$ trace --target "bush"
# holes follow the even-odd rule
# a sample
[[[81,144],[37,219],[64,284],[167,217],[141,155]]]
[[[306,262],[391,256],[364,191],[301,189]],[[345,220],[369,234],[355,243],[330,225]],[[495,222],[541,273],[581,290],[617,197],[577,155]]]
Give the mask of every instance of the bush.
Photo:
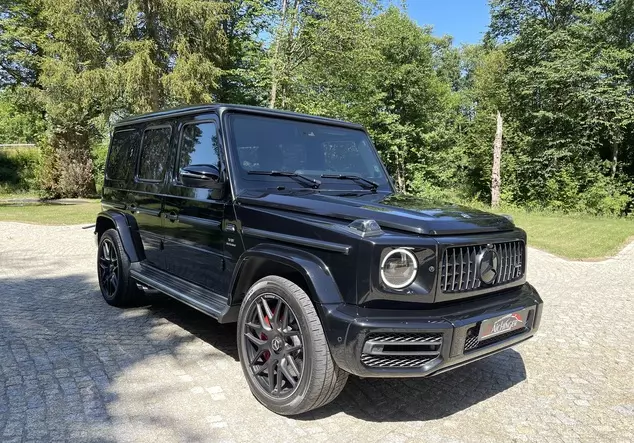
[[[0,192],[4,193],[37,191],[38,187],[38,169],[40,161],[40,151],[35,148],[18,148],[14,149],[0,149]]]

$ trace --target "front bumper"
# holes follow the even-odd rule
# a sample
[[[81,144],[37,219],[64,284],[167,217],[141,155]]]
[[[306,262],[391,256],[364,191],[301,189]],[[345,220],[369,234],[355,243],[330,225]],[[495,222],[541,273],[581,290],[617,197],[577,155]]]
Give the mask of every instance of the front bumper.
[[[364,377],[420,377],[438,374],[487,356],[529,339],[538,329],[542,312],[543,302],[534,288],[526,283],[520,287],[499,293],[425,310],[384,310],[364,308],[351,305],[321,305],[321,314],[333,358],[340,367],[350,373]],[[521,311],[527,310],[526,320],[523,328],[478,342],[478,331],[483,321]]]

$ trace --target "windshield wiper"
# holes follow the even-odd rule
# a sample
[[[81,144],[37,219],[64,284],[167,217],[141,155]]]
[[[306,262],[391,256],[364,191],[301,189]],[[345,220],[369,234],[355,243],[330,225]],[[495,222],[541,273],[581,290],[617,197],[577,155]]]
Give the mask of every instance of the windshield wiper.
[[[331,174],[322,174],[321,177],[324,178],[329,178],[345,180],[352,180],[362,182],[369,186],[369,190],[370,188],[374,193],[379,186],[379,184],[373,181],[357,175],[353,175]]]
[[[258,170],[252,170],[247,172],[248,174],[257,175],[280,176],[296,178],[299,178],[304,180],[310,182],[312,187],[316,189],[321,185],[321,181],[312,178],[305,175],[300,174],[296,172],[284,171],[278,171],[270,170],[272,171]]]

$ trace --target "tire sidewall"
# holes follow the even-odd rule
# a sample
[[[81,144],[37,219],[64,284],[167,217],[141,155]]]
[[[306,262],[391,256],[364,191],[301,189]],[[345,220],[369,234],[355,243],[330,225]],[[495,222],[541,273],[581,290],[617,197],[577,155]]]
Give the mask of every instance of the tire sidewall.
[[[255,397],[268,408],[278,413],[286,414],[300,406],[310,388],[314,378],[314,340],[304,310],[295,297],[285,287],[274,280],[263,279],[257,282],[249,290],[243,302],[239,315],[237,333],[239,358],[248,383]],[[248,364],[248,357],[245,350],[244,327],[248,313],[253,305],[262,294],[272,293],[284,300],[292,310],[297,320],[302,335],[304,356],[303,371],[299,386],[292,394],[283,398],[275,398],[266,393],[258,381],[254,379]]]

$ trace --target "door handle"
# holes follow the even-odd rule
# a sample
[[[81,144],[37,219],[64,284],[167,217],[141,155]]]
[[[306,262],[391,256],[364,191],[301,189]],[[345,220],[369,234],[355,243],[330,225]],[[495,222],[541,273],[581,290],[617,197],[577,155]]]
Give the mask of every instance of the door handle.
[[[165,218],[173,222],[177,222],[178,220],[178,215],[176,212],[172,211],[168,213],[165,213]]]

